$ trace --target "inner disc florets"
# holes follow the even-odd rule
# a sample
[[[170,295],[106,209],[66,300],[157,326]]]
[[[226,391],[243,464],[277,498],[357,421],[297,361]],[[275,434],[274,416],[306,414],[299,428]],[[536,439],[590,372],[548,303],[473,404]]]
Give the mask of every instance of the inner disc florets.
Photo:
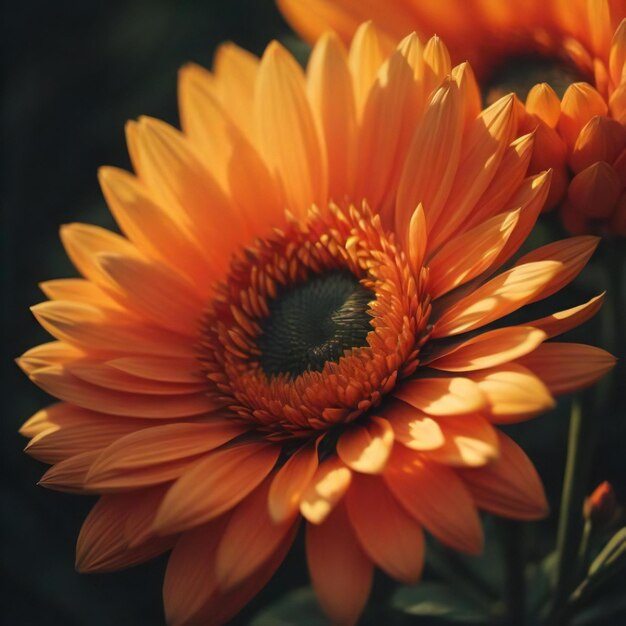
[[[269,304],[270,315],[261,324],[262,332],[256,341],[260,351],[259,362],[264,372],[269,376],[285,373],[295,377],[306,371],[321,371],[327,361],[338,361],[348,349],[367,346],[366,336],[372,330],[371,317],[367,312],[368,303],[376,297],[370,290],[364,287],[354,275],[344,270],[337,270],[311,278],[306,282],[282,290]]]
[[[210,395],[222,406],[221,413],[250,425],[267,438],[277,440],[318,436],[319,432],[353,420],[376,407],[400,379],[415,372],[421,347],[427,339],[430,302],[426,287],[427,269],[418,269],[417,275],[383,227],[379,216],[371,213],[367,207],[342,209],[332,205],[323,212],[313,211],[305,225],[294,223],[256,243],[233,259],[227,280],[219,285],[207,312],[198,355],[212,384]]]

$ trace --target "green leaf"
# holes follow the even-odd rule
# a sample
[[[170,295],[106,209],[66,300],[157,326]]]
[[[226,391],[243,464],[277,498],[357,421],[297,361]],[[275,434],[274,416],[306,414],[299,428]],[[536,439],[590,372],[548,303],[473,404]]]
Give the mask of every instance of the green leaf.
[[[328,626],[328,618],[322,613],[313,591],[310,587],[303,587],[288,593],[279,600],[257,614],[255,618],[251,621],[249,626]]]
[[[413,615],[438,617],[455,622],[484,623],[490,617],[480,609],[450,588],[438,583],[428,582],[421,582],[417,586],[409,587],[402,587],[392,596],[392,606],[399,611]]]
[[[624,564],[624,558],[626,555],[626,527],[623,527],[615,533],[591,564],[589,569],[588,576],[592,577],[598,574],[602,569],[620,567]]]

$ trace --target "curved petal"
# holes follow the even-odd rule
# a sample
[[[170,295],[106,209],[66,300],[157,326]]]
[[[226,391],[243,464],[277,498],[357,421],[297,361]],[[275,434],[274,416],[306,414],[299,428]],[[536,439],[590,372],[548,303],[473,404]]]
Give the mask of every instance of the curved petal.
[[[344,495],[350,486],[352,475],[351,470],[343,464],[339,457],[333,456],[320,465],[303,494],[300,503],[301,514],[312,524],[320,524],[324,522],[335,506]]]
[[[485,407],[486,401],[476,384],[468,378],[427,378],[411,380],[404,383],[392,392],[395,397],[426,413],[433,415],[455,415],[472,413],[480,410]]]
[[[169,534],[182,531],[207,522],[230,510],[259,485],[272,469],[279,455],[279,447],[261,443],[250,443],[224,449],[210,454],[195,464],[177,480],[168,492],[160,508],[154,523],[154,530],[160,534]]]
[[[398,446],[394,449],[389,463],[383,476],[389,489],[406,511],[442,542],[460,551],[475,554],[481,552],[483,539],[479,517],[470,495],[463,483],[450,468],[431,462],[427,462],[416,452]]]
[[[372,564],[358,543],[351,528],[344,506],[340,504],[322,525],[307,524],[306,545],[307,560],[312,583],[320,604],[333,623],[339,626],[354,626],[366,603],[371,587],[373,571]]]
[[[386,419],[374,416],[367,424],[359,424],[344,432],[340,437],[337,443],[337,453],[340,459],[351,469],[357,472],[369,474],[376,474],[382,472],[393,446],[393,430]]]
[[[269,478],[234,509],[230,516],[216,555],[215,570],[219,587],[223,592],[233,589],[260,568],[276,551],[280,543],[284,541],[296,523],[295,512],[287,519],[277,524],[270,518],[267,505],[270,482]]]
[[[506,435],[498,433],[500,456],[498,460],[483,468],[461,470],[459,474],[472,495],[473,499],[480,508],[501,516],[525,520],[541,519],[548,514],[548,505],[541,481],[533,465],[524,452]]]
[[[424,540],[422,528],[413,518],[406,513],[393,497],[380,477],[357,475],[346,499],[346,505],[350,521],[363,549],[372,561],[395,579],[408,583],[415,583],[420,577],[423,568],[424,550]]]

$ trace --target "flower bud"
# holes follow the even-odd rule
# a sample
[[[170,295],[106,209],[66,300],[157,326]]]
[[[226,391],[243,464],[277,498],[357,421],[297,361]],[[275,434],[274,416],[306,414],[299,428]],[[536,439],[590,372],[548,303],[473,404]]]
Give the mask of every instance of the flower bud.
[[[583,514],[585,519],[590,521],[596,526],[602,526],[608,523],[612,518],[616,508],[616,498],[615,493],[611,485],[608,481],[604,481],[595,489],[591,495],[586,498],[583,508]]]

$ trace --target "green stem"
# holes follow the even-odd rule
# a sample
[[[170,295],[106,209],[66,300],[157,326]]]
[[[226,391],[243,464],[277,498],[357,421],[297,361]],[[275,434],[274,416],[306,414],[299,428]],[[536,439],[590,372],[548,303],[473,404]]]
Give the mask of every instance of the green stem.
[[[590,420],[585,420],[580,400],[573,400],[570,421],[567,458],[559,518],[557,541],[557,575],[553,601],[553,623],[562,623],[557,619],[576,581],[575,577],[579,544],[583,528],[582,508],[586,489],[588,471],[592,454],[590,442]]]
[[[501,527],[505,560],[506,594],[508,625],[513,626],[523,626],[525,622],[525,605],[526,599],[525,576],[524,540],[524,528],[521,523],[511,520],[501,520]]]
[[[593,527],[591,520],[586,520],[584,524],[583,532],[579,547],[576,572],[576,580],[580,580],[585,574],[588,562],[589,548]]]

